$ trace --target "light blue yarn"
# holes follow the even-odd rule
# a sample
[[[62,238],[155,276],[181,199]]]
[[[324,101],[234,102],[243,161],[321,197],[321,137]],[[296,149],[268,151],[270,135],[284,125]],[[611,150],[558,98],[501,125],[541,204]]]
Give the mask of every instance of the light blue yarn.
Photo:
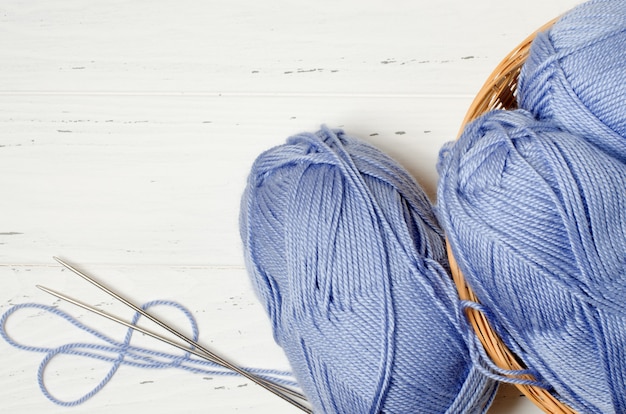
[[[626,222],[626,165],[597,148],[586,139],[563,131],[523,110],[491,112],[469,124],[458,141],[443,148],[439,159],[438,215],[449,239],[456,259],[469,284],[475,291],[499,334],[527,366],[539,374],[539,379],[550,385],[554,394],[580,413],[626,413]]]
[[[0,336],[9,344],[24,351],[43,353],[44,357],[37,371],[37,380],[40,390],[49,400],[58,405],[68,407],[79,405],[95,395],[111,380],[119,367],[123,365],[147,369],[161,369],[176,368],[198,374],[220,376],[237,374],[214,363],[196,357],[189,353],[172,354],[131,345],[133,330],[129,329],[122,341],[115,340],[80,322],[70,315],[55,307],[34,303],[26,303],[11,307],[0,319]],[[92,335],[99,342],[95,343],[69,343],[54,348],[23,344],[13,339],[6,330],[6,324],[10,317],[25,309],[37,309],[57,316],[77,328]],[[58,398],[49,390],[44,381],[44,375],[49,363],[55,358],[62,355],[87,358],[110,363],[111,367],[99,383],[82,396],[73,400],[63,400]],[[197,342],[199,333],[195,319],[189,311],[177,302],[161,300],[155,300],[141,306],[145,310],[157,306],[171,307],[183,313],[189,322],[192,332],[192,339]],[[290,386],[296,386],[292,379],[291,373],[275,370],[245,368],[247,371],[274,382]],[[136,325],[141,314],[135,313],[131,323]]]
[[[537,36],[531,47],[530,53],[519,77],[518,98],[520,107],[529,110],[540,119],[549,120],[561,128],[585,138],[610,154],[626,162],[626,111],[624,107],[626,100],[626,0],[594,0],[582,4],[565,14],[550,30]]]
[[[485,413],[497,388],[471,360],[466,340],[467,330],[461,322],[461,305],[448,273],[443,236],[427,197],[410,176],[395,162],[376,149],[339,131],[325,128],[316,133],[304,133],[289,138],[286,144],[271,149],[260,155],[254,163],[242,201],[240,227],[248,270],[258,295],[271,320],[275,339],[287,355],[299,384],[313,405],[315,412],[344,414],[389,413]]]

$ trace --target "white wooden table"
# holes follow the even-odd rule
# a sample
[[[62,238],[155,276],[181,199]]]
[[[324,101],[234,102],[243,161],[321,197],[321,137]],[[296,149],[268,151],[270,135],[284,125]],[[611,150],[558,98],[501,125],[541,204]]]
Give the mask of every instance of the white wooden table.
[[[289,368],[281,351],[273,342],[268,321],[252,293],[244,267],[238,229],[239,200],[251,162],[261,151],[284,141],[289,135],[328,124],[373,143],[403,164],[434,198],[437,177],[434,169],[439,146],[455,137],[466,108],[490,71],[508,51],[538,26],[575,5],[576,0],[476,1],[301,1],[86,0],[3,0],[0,4],[0,307],[2,313],[20,302],[59,303],[34,287],[38,284],[49,286],[128,317],[130,313],[52,261],[52,255],[62,256],[140,303],[155,299],[173,299],[192,309],[200,327],[200,341],[247,367]],[[123,366],[100,393],[75,409],[52,405],[38,390],[35,373],[43,355],[19,351],[0,340],[0,413],[109,413],[118,409],[126,412],[297,413],[295,409],[245,379],[201,376],[178,370],[152,371]],[[69,398],[89,389],[109,369],[107,364],[79,358],[60,358],[51,364],[45,379],[56,396]],[[35,345],[55,345],[83,340],[85,336],[42,312],[13,319],[8,328],[15,339]],[[512,387],[503,387],[490,413],[535,413],[540,412]],[[118,339],[125,330],[68,305],[58,306]],[[148,347],[164,348],[145,338],[137,338]]]

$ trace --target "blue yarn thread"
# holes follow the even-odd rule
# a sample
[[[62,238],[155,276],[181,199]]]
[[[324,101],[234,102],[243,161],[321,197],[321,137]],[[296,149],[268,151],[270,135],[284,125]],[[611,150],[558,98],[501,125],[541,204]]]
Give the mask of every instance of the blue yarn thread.
[[[495,393],[496,383],[483,374],[485,369],[472,361],[467,343],[468,329],[462,324],[462,308],[449,275],[443,236],[427,197],[410,176],[395,162],[376,149],[337,130],[323,129],[316,133],[304,133],[289,138],[286,144],[271,149],[260,155],[254,163],[242,201],[240,227],[248,270],[255,289],[271,320],[275,339],[287,355],[297,380],[317,413],[485,413]]]
[[[539,380],[548,384],[556,396],[581,413],[623,413],[626,409],[626,336],[625,281],[626,223],[626,165],[597,148],[585,139],[561,130],[523,110],[491,112],[469,124],[458,141],[442,149],[439,168],[438,213],[464,276],[479,298],[497,332]]]
[[[37,383],[45,397],[57,405],[68,407],[79,405],[95,395],[111,380],[119,367],[123,365],[147,369],[168,369],[175,368],[197,374],[220,376],[237,374],[209,361],[198,358],[189,353],[173,354],[131,345],[133,330],[129,328],[122,342],[113,339],[82,323],[70,315],[55,307],[36,303],[26,303],[11,307],[0,319],[0,336],[12,346],[24,351],[43,353],[44,357],[37,370]],[[24,309],[38,309],[57,316],[79,329],[98,339],[98,343],[69,343],[53,348],[21,344],[14,340],[6,330],[6,323],[11,316]],[[73,400],[62,400],[54,396],[49,390],[44,381],[44,375],[49,363],[56,357],[62,355],[83,357],[110,363],[111,367],[99,383],[82,396]],[[196,320],[186,308],[177,302],[162,300],[156,300],[143,304],[143,311],[156,306],[167,306],[182,312],[190,324],[193,340],[198,341],[199,332]],[[290,386],[296,386],[291,373],[277,370],[246,368],[247,371],[274,382]],[[136,325],[141,315],[136,312],[131,323]]]

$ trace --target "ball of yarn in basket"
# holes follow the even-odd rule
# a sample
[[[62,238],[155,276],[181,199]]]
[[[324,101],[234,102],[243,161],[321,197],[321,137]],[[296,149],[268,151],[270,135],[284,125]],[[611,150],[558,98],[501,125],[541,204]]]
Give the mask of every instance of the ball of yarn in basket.
[[[563,129],[585,137],[600,148],[626,161],[626,0],[595,0],[581,4],[560,18],[548,31],[538,34],[532,43],[529,55],[519,77],[518,98],[520,107],[528,110],[541,119],[549,119]]]
[[[469,358],[463,330],[459,323],[459,302],[448,273],[442,233],[426,195],[400,166],[376,149],[339,131],[324,128],[316,133],[305,133],[291,137],[285,144],[266,151],[254,163],[242,201],[240,225],[248,270],[257,293],[271,319],[275,339],[287,356],[297,379],[317,413],[483,413],[492,400],[496,385],[477,371]]]
[[[500,337],[556,396],[580,413],[626,413],[626,248],[626,165],[582,138],[561,130],[523,110],[489,112],[467,126],[459,139],[443,148],[439,159],[438,215],[449,239],[453,252],[469,286],[475,291]]]

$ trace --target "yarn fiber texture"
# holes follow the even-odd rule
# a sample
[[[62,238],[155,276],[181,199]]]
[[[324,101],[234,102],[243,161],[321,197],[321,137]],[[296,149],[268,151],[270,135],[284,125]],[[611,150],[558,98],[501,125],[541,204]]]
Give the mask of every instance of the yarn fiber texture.
[[[490,112],[469,124],[457,142],[449,144],[440,152],[437,211],[461,270],[486,310],[488,318],[502,339],[554,394],[580,413],[626,413],[626,204],[626,164],[591,143],[589,139],[566,132],[548,122],[538,120],[526,110]]]
[[[316,133],[304,133],[289,138],[286,144],[271,149],[260,155],[253,165],[241,205],[240,227],[248,270],[258,296],[271,320],[275,340],[283,348],[298,381],[317,413],[485,413],[496,391],[496,383],[482,375],[469,358],[464,329],[461,325],[458,298],[449,276],[442,232],[427,197],[410,176],[395,162],[376,149],[339,131],[324,128]]]
[[[626,162],[626,112],[623,108],[626,101],[626,0],[596,0],[583,3],[564,15],[547,31],[538,35],[531,46],[530,53],[520,75],[518,93],[520,107],[531,111],[537,118],[551,121],[560,128],[586,138],[600,148]]]

